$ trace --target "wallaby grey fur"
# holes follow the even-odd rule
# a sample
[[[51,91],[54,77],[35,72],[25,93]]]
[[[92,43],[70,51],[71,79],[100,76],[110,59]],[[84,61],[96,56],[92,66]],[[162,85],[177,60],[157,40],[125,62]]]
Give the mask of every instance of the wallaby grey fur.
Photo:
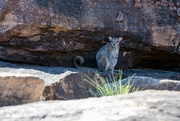
[[[116,66],[118,58],[119,52],[119,42],[124,38],[120,37],[119,38],[109,37],[109,38],[109,39],[111,43],[109,43],[100,48],[101,49],[97,52],[96,57],[97,64],[100,71],[114,71],[114,67]]]
[[[97,52],[96,57],[97,64],[100,71],[114,71],[114,67],[116,66],[118,58],[119,52],[119,43],[122,39],[122,37],[117,38],[111,37],[109,37],[109,39],[111,43],[109,43],[100,48],[101,49]],[[76,58],[74,60],[74,65],[78,68],[82,68],[93,69],[93,70],[96,68],[89,68],[81,66],[84,62],[84,58],[81,56],[76,56]]]

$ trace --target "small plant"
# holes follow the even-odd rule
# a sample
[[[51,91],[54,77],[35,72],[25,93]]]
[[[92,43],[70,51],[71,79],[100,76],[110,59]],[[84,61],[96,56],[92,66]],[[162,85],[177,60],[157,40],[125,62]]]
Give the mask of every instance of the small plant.
[[[98,72],[95,72],[96,75],[100,81],[98,82],[97,82],[93,80],[89,77],[87,75],[88,80],[86,79],[87,82],[94,87],[95,87],[96,91],[96,92],[91,89],[89,89],[89,92],[95,97],[106,96],[110,96],[122,94],[126,94],[131,92],[135,92],[139,90],[135,88],[132,88],[132,84],[131,86],[130,81],[132,79],[134,75],[130,78],[126,84],[122,85],[121,81],[122,77],[122,71],[119,71],[119,79],[116,79],[118,78],[114,76],[113,72],[112,71],[112,76],[109,76],[109,78],[111,83],[110,84],[108,78],[104,79],[101,75],[98,74]]]

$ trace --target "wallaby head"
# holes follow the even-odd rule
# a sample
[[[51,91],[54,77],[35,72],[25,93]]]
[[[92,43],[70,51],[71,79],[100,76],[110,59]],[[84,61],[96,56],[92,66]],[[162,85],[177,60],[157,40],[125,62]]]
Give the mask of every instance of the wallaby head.
[[[115,47],[119,45],[119,42],[124,38],[121,37],[117,38],[113,37],[109,37],[109,39],[111,43],[112,46]]]

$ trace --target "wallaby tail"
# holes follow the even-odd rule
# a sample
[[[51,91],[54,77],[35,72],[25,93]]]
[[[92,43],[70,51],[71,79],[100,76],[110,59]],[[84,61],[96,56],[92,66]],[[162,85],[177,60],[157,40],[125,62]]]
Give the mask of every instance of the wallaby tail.
[[[78,68],[84,68],[81,66],[84,62],[84,58],[81,56],[76,56],[74,60],[74,65]]]
[[[85,69],[92,70],[96,71],[97,69],[96,68],[92,68],[80,66],[84,63],[84,58],[81,56],[76,56],[74,60],[74,65],[78,68]]]

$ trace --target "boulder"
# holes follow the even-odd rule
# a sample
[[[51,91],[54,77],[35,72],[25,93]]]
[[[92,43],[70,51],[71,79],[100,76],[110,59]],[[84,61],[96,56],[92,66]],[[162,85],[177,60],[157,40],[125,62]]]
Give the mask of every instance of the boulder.
[[[165,79],[176,80],[180,80],[180,72],[179,72],[180,70],[173,69],[175,70],[173,71],[166,71],[162,70],[148,69],[131,69],[127,70],[124,70],[123,73],[123,78],[124,78],[135,75],[136,76],[140,76],[151,77],[159,79]]]
[[[159,79],[151,77],[135,76],[130,80],[130,84],[134,85],[132,86],[136,88],[138,87],[142,90],[152,89],[159,90],[169,90],[180,91],[180,80],[176,80],[164,79]],[[129,76],[128,78],[126,78],[122,80],[122,84],[123,84],[127,83],[130,78]]]
[[[160,79],[151,77],[139,76],[132,76],[134,77],[129,77],[121,80],[121,84],[124,85],[130,83],[128,84],[132,85],[132,88],[137,88],[135,89],[139,88],[139,91],[152,89],[157,90],[161,90],[180,91],[180,80],[176,80],[164,79]],[[119,82],[116,82],[117,88],[119,88]],[[110,83],[108,84],[111,86],[114,84]]]
[[[59,82],[54,83],[49,86],[46,86],[44,92],[43,90],[43,95],[46,100],[62,100],[75,99],[86,98],[91,96],[91,95],[88,91],[88,90],[90,87],[90,85],[84,80],[87,78],[86,75],[92,78],[94,77],[94,73],[89,71],[85,72],[75,73],[72,73],[65,77],[60,79]]]
[[[78,100],[64,101],[52,101],[38,102],[16,106],[4,107],[0,108],[0,119],[5,120],[7,119],[13,121],[21,120],[32,121],[30,120],[39,121],[59,120],[66,121],[66,120],[70,121],[74,120],[79,121],[115,121],[113,120],[122,121],[180,121],[180,109],[179,111],[180,103],[180,92],[174,91],[154,91],[150,90],[148,91],[144,91],[123,95],[114,96],[97,98],[91,98]]]
[[[137,0],[133,1],[129,0],[77,0],[74,1],[60,0],[1,0],[0,5],[0,59],[7,61],[53,66],[73,67],[73,60],[75,56],[80,55],[84,57],[86,62],[84,66],[97,67],[95,57],[96,53],[99,49],[101,47],[109,41],[107,36],[122,36],[123,40],[120,44],[121,48],[117,66],[116,68],[135,68],[140,67],[164,69],[175,68],[180,68],[180,47],[179,14],[180,2],[176,0],[175,1],[165,0],[161,1],[157,0],[154,1],[150,0]]]
[[[0,73],[0,106],[12,105],[16,105],[21,104],[33,102],[43,100],[42,93],[44,89],[44,81],[36,77],[33,77],[32,75],[12,73]]]
[[[61,100],[78,99],[91,97],[93,96],[89,93],[89,89],[92,89],[93,91],[97,91],[95,88],[86,81],[87,80],[91,82],[92,81],[88,79],[88,77],[94,81],[98,83],[101,83],[101,81],[96,74],[96,73],[91,70],[90,71],[78,72],[72,72],[67,75],[63,76],[59,81],[60,82],[53,83],[50,85],[46,86],[43,95],[46,100]],[[127,83],[129,80],[129,82],[132,86],[132,88],[139,88],[140,91],[145,90],[153,89],[158,90],[169,90],[180,91],[180,80],[172,80],[178,78],[179,74],[178,72],[163,71],[157,70],[138,70],[132,69],[134,70],[127,70],[122,73],[122,83],[123,85]],[[112,85],[112,75],[110,72],[98,72],[104,80],[107,79],[106,81],[111,85]],[[115,78],[119,79],[119,73],[115,73],[113,74]],[[119,86],[119,82],[115,82],[117,83],[117,89]],[[110,78],[109,76],[111,76],[111,80]]]
[[[59,80],[59,82],[54,83],[49,86],[46,86],[44,91],[43,94],[44,98],[47,100],[63,100],[74,99],[78,99],[92,97],[91,92],[90,94],[89,89],[96,91],[96,90],[92,85],[87,82],[88,81],[90,82],[89,78],[98,83],[100,83],[100,79],[98,77],[95,72],[91,71],[86,71],[82,72],[76,73],[71,73],[71,74],[64,77]],[[109,77],[110,74],[102,73],[100,73],[104,78]]]

